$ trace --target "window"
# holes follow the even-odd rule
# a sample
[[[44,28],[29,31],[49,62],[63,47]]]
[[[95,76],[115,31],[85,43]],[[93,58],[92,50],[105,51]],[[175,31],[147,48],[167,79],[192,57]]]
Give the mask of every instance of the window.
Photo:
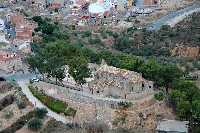
[[[152,88],[150,85],[149,88]]]
[[[144,87],[144,83],[142,83],[142,89]]]
[[[111,104],[111,108],[115,109],[113,108],[115,108],[114,104]]]

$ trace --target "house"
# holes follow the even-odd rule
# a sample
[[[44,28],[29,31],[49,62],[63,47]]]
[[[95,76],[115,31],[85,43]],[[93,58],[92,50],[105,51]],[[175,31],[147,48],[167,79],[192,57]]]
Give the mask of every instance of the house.
[[[30,2],[35,8],[44,9],[45,9],[47,5],[47,1],[45,0],[29,0],[29,4]]]
[[[47,4],[49,9],[59,9],[63,7],[64,7],[65,1],[66,0],[47,0]]]
[[[30,25],[18,25],[15,27],[16,35],[16,39],[19,40],[26,40],[30,42],[32,42],[32,37],[33,27]]]
[[[159,6],[160,2],[160,0],[139,0],[135,2],[136,7],[140,8],[149,7],[155,7]]]
[[[15,28],[15,39],[18,40],[22,40],[28,42],[32,42],[32,33],[34,30],[35,25],[25,20],[23,16],[22,15],[12,14],[14,15],[10,15],[9,21],[10,19],[11,23]]]
[[[143,3],[145,7],[150,7],[157,6],[159,4],[159,0],[144,0],[144,3]]]
[[[22,24],[26,23],[25,22],[24,17],[22,15],[18,15],[12,14],[9,16],[9,19],[14,26]]]
[[[31,22],[26,20],[23,15],[17,14],[11,14],[7,16],[7,21],[11,23],[9,30],[7,30],[8,34],[9,36],[10,34],[10,41],[13,46],[14,46],[15,50],[18,50],[22,52],[23,53],[30,53],[31,51],[30,44],[33,40],[32,34],[36,26],[35,24]]]
[[[158,123],[156,130],[156,133],[188,133],[188,126],[189,122],[188,121],[184,121],[170,120],[162,120],[162,121]]]
[[[20,55],[17,54],[10,51],[2,50],[0,52],[0,70],[8,73],[23,69],[22,65],[22,61]]]
[[[88,84],[90,91],[92,94],[96,94],[104,97],[109,96],[125,98],[125,99],[130,97],[131,100],[131,96],[134,96],[138,94],[142,94],[141,95],[146,92],[152,92],[153,90],[153,82],[151,81],[149,81],[143,78],[142,75],[136,72],[118,68],[111,66],[106,65],[108,64],[100,64],[102,65],[98,68],[94,68],[97,69],[94,73],[94,79],[90,82]]]
[[[193,80],[199,80],[200,78],[200,71],[198,70],[196,70],[189,73],[189,74],[185,76],[186,79]]]

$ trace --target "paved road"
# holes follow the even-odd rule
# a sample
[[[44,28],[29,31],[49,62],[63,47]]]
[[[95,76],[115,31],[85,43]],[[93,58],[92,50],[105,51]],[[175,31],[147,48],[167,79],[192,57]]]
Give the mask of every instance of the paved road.
[[[200,3],[196,3],[190,6],[186,7],[183,9],[169,13],[166,15],[157,20],[156,20],[151,24],[147,26],[147,30],[158,30],[164,25],[169,25],[173,27],[176,24],[182,20],[189,15],[195,12],[200,12]]]
[[[42,103],[35,97],[32,94],[28,87],[29,81],[31,79],[37,75],[30,73],[24,73],[24,74],[20,72],[18,72],[14,74],[0,74],[1,77],[3,77],[8,80],[15,80],[22,89],[22,91],[33,105],[36,107],[41,108],[46,108],[48,112],[47,115],[57,120],[58,121],[60,121],[64,123],[71,123],[64,117],[66,116],[63,116],[54,112],[47,107]]]

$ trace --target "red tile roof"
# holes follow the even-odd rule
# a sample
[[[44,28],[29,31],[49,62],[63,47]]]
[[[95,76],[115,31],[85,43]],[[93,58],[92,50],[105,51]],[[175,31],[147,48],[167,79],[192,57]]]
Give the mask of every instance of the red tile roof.
[[[57,9],[61,8],[61,4],[59,3],[53,3],[49,5],[49,8],[52,9]]]
[[[25,23],[24,18],[22,15],[12,15],[10,18],[12,24],[16,25],[23,24]]]
[[[144,5],[147,6],[152,6],[157,4],[158,2],[158,0],[144,0]]]
[[[16,37],[16,39],[23,40],[32,40],[32,33],[34,29],[34,25],[27,23],[22,15],[12,15],[11,18],[11,23],[15,25]]]

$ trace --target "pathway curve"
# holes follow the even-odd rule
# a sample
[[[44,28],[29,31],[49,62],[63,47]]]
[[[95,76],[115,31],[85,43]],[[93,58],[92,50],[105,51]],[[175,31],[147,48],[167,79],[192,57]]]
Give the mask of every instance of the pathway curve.
[[[194,4],[189,6],[177,11],[171,12],[157,20],[154,21],[154,22],[147,26],[147,30],[158,30],[164,25],[170,25],[171,27],[176,26],[174,25],[181,21],[189,15],[190,15],[195,12],[200,12],[200,3],[194,3]]]
[[[51,117],[52,117],[58,121],[60,121],[64,123],[69,123],[69,121],[63,116],[52,111],[42,103],[35,97],[34,97],[28,87],[29,80],[20,80],[22,81],[17,81],[17,82],[22,89],[22,91],[33,105],[36,107],[41,108],[46,108],[48,112],[47,115]]]

